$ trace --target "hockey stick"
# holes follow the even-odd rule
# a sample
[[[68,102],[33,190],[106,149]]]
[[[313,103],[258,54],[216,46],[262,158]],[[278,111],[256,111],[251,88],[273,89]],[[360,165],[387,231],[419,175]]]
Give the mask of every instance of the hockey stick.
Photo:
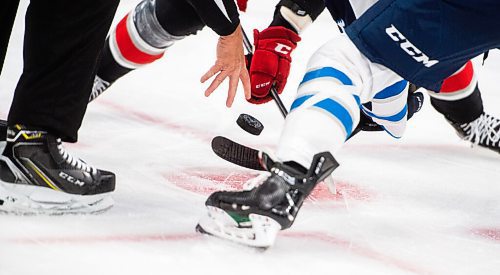
[[[265,171],[265,169],[260,165],[259,150],[243,145],[221,136],[217,136],[212,141],[211,147],[215,154],[221,158],[236,165],[254,170]],[[271,95],[285,119],[288,114],[287,110],[274,87],[271,87]],[[246,49],[249,54],[253,54],[253,46],[251,42],[243,29],[242,28],[243,38],[244,36],[243,42]],[[359,132],[362,129],[358,126],[348,139]]]
[[[248,146],[242,145],[222,136],[217,136],[212,140],[211,147],[215,154],[221,158],[236,165],[255,170],[265,171],[265,169],[261,166],[259,156],[259,151]],[[281,100],[274,86],[270,89],[271,96],[277,105],[284,118],[288,115],[288,111]],[[243,39],[243,43],[249,55],[253,55],[253,45],[242,27]]]
[[[259,152],[258,150],[235,142],[227,138],[220,136],[216,136],[212,141],[211,145],[212,149],[216,155],[225,160],[239,166],[254,170],[265,171],[265,170],[260,163]]]
[[[242,145],[226,138],[218,136],[212,140],[212,150],[221,158],[234,164],[254,170],[264,170],[260,163],[259,151],[244,145]],[[361,131],[383,131],[383,128],[372,121],[364,121],[362,117],[357,126],[346,140],[348,140]],[[417,107],[413,107],[414,111],[412,111],[413,114],[419,111],[423,101],[419,101]],[[410,87],[410,92],[414,92]]]

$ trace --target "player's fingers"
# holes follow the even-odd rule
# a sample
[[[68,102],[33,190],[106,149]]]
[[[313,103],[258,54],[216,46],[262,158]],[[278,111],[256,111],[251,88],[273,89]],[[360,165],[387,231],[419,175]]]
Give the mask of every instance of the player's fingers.
[[[227,76],[227,72],[223,71],[221,71],[215,78],[212,82],[210,86],[205,90],[205,96],[210,96],[218,87],[224,80]]]
[[[226,102],[226,106],[229,107],[231,107],[234,101],[234,100],[236,93],[239,80],[239,78],[237,75],[233,74],[234,75],[229,76],[229,85],[228,94]]]
[[[207,80],[214,76],[217,72],[221,71],[221,69],[219,65],[215,64],[201,77],[200,82],[203,83]]]
[[[247,71],[245,67],[241,72],[240,74],[240,78],[242,82],[244,91],[245,98],[248,100],[249,99],[251,99],[251,86],[250,79],[248,71]]]

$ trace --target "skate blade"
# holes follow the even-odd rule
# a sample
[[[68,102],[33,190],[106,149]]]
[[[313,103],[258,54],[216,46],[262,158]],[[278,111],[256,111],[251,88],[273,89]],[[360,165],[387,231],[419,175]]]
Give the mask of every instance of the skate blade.
[[[266,249],[273,245],[278,232],[281,230],[281,226],[274,220],[266,216],[255,214],[249,214],[249,221],[245,223],[245,227],[241,227],[228,213],[221,209],[207,205],[208,214],[201,218],[196,228],[198,232],[252,247]]]
[[[337,191],[336,184],[334,180],[332,175],[331,175],[326,178],[325,178],[324,182],[326,185],[331,194],[336,195],[337,195]]]
[[[109,193],[85,196],[70,194],[42,187],[8,183],[0,181],[0,213],[8,214],[27,215],[54,215],[77,214],[96,214],[101,213],[109,209],[113,206],[114,202]]]

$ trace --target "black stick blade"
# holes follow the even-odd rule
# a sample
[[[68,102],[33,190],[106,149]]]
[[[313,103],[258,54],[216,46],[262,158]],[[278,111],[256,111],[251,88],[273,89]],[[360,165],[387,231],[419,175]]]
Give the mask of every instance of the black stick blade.
[[[239,166],[255,170],[264,171],[265,169],[261,165],[259,161],[259,151],[255,149],[239,144],[227,138],[221,136],[217,136],[213,138],[211,145],[213,150],[216,155],[223,159]]]

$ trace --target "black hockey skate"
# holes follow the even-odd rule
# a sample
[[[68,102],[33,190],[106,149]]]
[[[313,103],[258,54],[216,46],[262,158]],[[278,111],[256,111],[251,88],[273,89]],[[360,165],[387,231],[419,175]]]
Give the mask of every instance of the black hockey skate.
[[[324,152],[314,156],[311,167],[308,171],[299,165],[274,162],[265,154],[261,158],[264,168],[272,174],[261,184],[247,191],[225,192],[215,192],[207,199],[206,204],[209,214],[201,219],[197,227],[198,231],[254,247],[266,248],[273,244],[278,231],[289,228],[293,223],[304,201],[318,183],[330,175],[339,165],[330,153]]]
[[[7,121],[3,120],[0,119],[0,142],[4,142],[6,141],[7,131]],[[3,145],[2,147],[4,147]]]
[[[111,207],[113,202],[109,194],[115,189],[115,175],[110,172],[97,169],[70,155],[64,148],[60,140],[47,132],[27,129],[19,124],[12,128],[8,127],[7,138],[7,144],[0,158],[0,211],[12,213],[29,214],[55,214],[78,213],[91,213],[103,211]]]
[[[4,151],[2,150],[4,149],[6,144],[7,128],[7,121],[3,120],[0,119],[0,151]]]
[[[474,145],[477,145],[491,150],[500,153],[500,119],[490,115],[483,112],[480,117],[473,121],[468,123],[457,123],[447,120],[455,129],[459,137],[465,140],[470,142]]]

